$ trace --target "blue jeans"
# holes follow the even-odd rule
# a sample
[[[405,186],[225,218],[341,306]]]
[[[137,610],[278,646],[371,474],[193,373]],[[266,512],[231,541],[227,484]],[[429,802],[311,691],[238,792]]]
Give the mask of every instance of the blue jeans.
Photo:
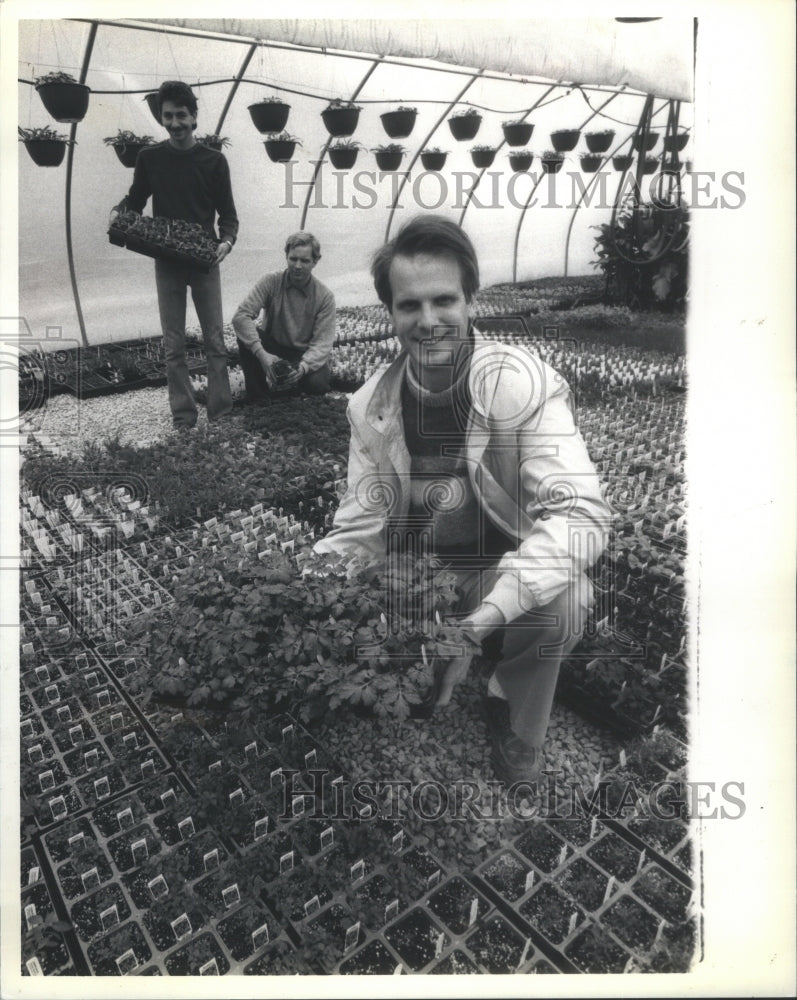
[[[174,426],[194,426],[197,420],[197,408],[189,376],[185,353],[186,289],[191,288],[192,298],[202,330],[207,367],[208,389],[207,413],[210,421],[218,419],[231,411],[232,402],[228,373],[226,349],[224,345],[220,274],[218,264],[206,273],[169,261],[155,260],[155,272],[160,318],[164,342],[169,400]]]

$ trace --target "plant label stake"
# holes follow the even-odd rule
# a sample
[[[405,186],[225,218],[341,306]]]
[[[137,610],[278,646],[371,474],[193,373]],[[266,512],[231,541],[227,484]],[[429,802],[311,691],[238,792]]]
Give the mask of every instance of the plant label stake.
[[[611,896],[616,884],[616,879],[613,874],[608,880],[604,896],[603,902],[606,903]]]
[[[253,951],[265,946],[270,942],[268,924],[264,924],[252,931],[251,936]]]
[[[254,840],[257,841],[264,838],[268,832],[268,825],[269,819],[267,815],[255,820],[254,827]]]
[[[478,912],[478,897],[474,897],[471,903],[469,915],[468,926],[469,927],[473,926],[477,918]]]
[[[169,923],[177,941],[192,934],[192,927],[188,916],[185,912]]]
[[[180,834],[181,840],[185,840],[195,835],[195,829],[192,817],[188,816],[178,823],[178,831]]]
[[[94,788],[96,799],[102,799],[110,796],[111,791],[108,776],[104,776],[98,779],[94,783]]]
[[[361,923],[358,921],[346,929],[344,948],[344,953],[349,951],[357,945],[359,938]]]
[[[358,810],[358,815],[360,819],[369,819],[373,816],[374,812],[373,807],[369,804],[367,804]]]
[[[438,958],[441,954],[444,948],[445,944],[445,933],[441,932],[438,936],[436,940],[435,947],[435,958]]]
[[[164,875],[160,874],[148,881],[147,885],[153,898],[156,900],[163,897],[168,894],[169,890]]]
[[[149,856],[146,838],[143,838],[136,841],[131,844],[131,852],[134,864],[139,864],[148,859]]]
[[[69,728],[69,735],[73,746],[76,746],[84,740],[84,733],[82,725],[79,725]]]
[[[126,749],[137,749],[138,747],[137,734],[134,732],[129,732],[123,736],[123,743]]]
[[[563,845],[560,851],[558,858],[558,865],[562,865],[565,861],[567,857],[567,846]]]
[[[20,729],[21,735],[25,738],[30,738],[35,734],[35,730],[33,724],[31,720],[25,720],[21,725]],[[71,735],[71,729],[70,732]]]
[[[524,892],[528,892],[533,886],[535,877],[535,873],[533,869],[527,872],[525,879],[525,883]]]
[[[57,684],[53,684],[45,688],[45,694],[48,700],[49,704],[54,704],[60,701],[60,692]]]
[[[222,763],[220,759],[208,765],[208,774],[221,773],[222,767]]]
[[[350,876],[352,883],[358,881],[364,877],[365,873],[365,863],[363,859],[360,859],[351,866],[350,872]]]
[[[132,948],[128,950],[114,960],[119,971],[120,975],[124,976],[135,970],[139,966],[139,962]]]
[[[26,905],[24,909],[25,918],[28,931],[30,931],[34,925],[35,926],[42,922],[42,917],[37,913],[35,904],[31,903]]]
[[[69,705],[62,705],[57,711],[57,716],[60,722],[67,723],[72,721],[71,709]]]
[[[305,916],[309,917],[320,909],[320,901],[318,895],[315,895],[304,903],[304,908]]]
[[[229,802],[230,806],[239,806],[243,804],[245,799],[243,788],[239,787],[229,794]]]
[[[47,666],[42,665],[42,666],[37,667],[35,671],[37,679],[40,684],[48,684],[50,680],[50,675]]]
[[[44,974],[43,970],[38,958],[34,956],[26,961],[26,968],[30,976],[43,976]]]
[[[637,872],[641,871],[646,861],[646,853],[645,849],[642,849],[639,858],[637,866]]]
[[[272,788],[275,784],[275,780],[281,779],[283,775],[283,768],[279,767],[271,771],[270,778],[270,784]]]
[[[87,687],[92,688],[98,686],[99,682],[99,678],[96,671],[93,671],[84,675]]]
[[[305,756],[305,767],[308,769],[315,767],[317,763],[317,753],[315,749],[311,749]]]
[[[84,753],[84,762],[86,770],[91,770],[99,766],[99,752],[98,748],[94,748]]]
[[[294,866],[295,857],[293,849],[280,857],[280,875],[284,874],[292,870]]]
[[[111,729],[111,731],[115,731],[115,729],[122,727],[124,721],[122,712],[116,712],[111,715],[109,720]]]
[[[89,869],[82,874],[81,879],[83,885],[84,893],[99,886],[100,880],[97,867],[96,866]]]
[[[442,874],[440,869],[438,868],[428,877],[426,883],[426,888],[428,892],[432,888],[439,883]]]
[[[245,746],[244,751],[245,758],[248,760],[256,759],[258,754],[257,746],[257,742],[253,741]]]
[[[134,822],[133,812],[131,807],[129,807],[117,812],[116,816],[120,829],[123,829],[128,826],[132,826]]]
[[[220,866],[220,860],[218,848],[213,848],[212,850],[203,854],[203,866],[205,871],[207,872]]]
[[[305,796],[301,794],[293,797],[292,802],[292,812],[293,816],[299,816],[304,814],[305,810]]]
[[[619,760],[621,768],[627,768],[627,755],[625,750],[621,748],[619,755]]]
[[[53,770],[48,770],[39,774],[39,779],[40,787],[42,792],[49,790],[55,787],[55,779]]]
[[[238,884],[235,883],[222,890],[222,896],[226,910],[240,901],[240,894]]]
[[[37,882],[40,878],[41,873],[39,866],[34,866],[29,870],[27,883],[29,886]]]
[[[596,837],[597,831],[597,826],[598,820],[597,816],[593,816],[591,821],[590,834],[590,838],[593,839]]]
[[[403,847],[403,841],[404,835],[403,830],[399,830],[391,839],[391,846],[393,854],[399,854]]]
[[[169,788],[161,794],[160,799],[163,807],[166,808],[171,805],[176,804],[177,799],[175,791],[173,788]]]
[[[661,939],[665,926],[665,920],[660,918],[658,925],[655,937],[653,943],[654,945],[659,943]]]
[[[100,920],[103,930],[106,931],[111,927],[118,925],[120,921],[117,904],[114,904],[100,913]]]
[[[78,845],[82,845],[84,841],[85,837],[84,833],[82,831],[68,838],[68,845],[70,850],[74,850]]]
[[[102,708],[107,707],[110,703],[111,698],[109,689],[104,689],[98,692],[95,696],[97,707]]]
[[[320,845],[322,850],[325,850],[333,845],[334,841],[334,830],[332,826],[330,826],[321,831],[320,838]]]
[[[207,962],[200,966],[198,970],[198,975],[212,975],[219,976],[220,974],[217,963],[217,959],[214,957]]]
[[[578,921],[578,913],[574,911],[571,915],[568,928],[568,934],[571,935],[574,931],[577,925]]]
[[[295,732],[295,728],[293,724],[290,724],[284,727],[283,726],[281,733],[283,742],[287,742],[287,740],[293,737]]]
[[[40,744],[38,744],[28,749],[29,761],[33,764],[41,763],[44,757],[43,750]]]
[[[531,948],[531,938],[526,938],[521,956],[517,965],[518,970],[523,966],[526,961],[528,957],[529,952]]]

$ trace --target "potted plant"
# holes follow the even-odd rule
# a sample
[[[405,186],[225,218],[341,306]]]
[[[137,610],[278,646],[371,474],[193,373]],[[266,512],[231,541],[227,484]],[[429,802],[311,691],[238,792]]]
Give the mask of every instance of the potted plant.
[[[581,169],[586,173],[595,173],[599,169],[601,162],[601,156],[598,154],[587,153],[589,154],[581,154],[580,161]]]
[[[356,129],[361,108],[352,102],[334,99],[321,114],[325,127],[333,138],[350,136]]]
[[[520,120],[514,121],[503,122],[502,127],[506,141],[509,146],[522,146],[527,144],[531,137],[534,127],[532,123]]]
[[[376,156],[377,164],[382,171],[390,171],[397,170],[400,166],[405,151],[405,147],[394,143],[381,145],[371,150]]]
[[[88,86],[78,83],[70,74],[62,72],[53,72],[37,78],[35,82],[35,87],[48,113],[57,121],[63,123],[74,123],[82,121],[88,109],[90,90]]]
[[[466,108],[453,114],[448,120],[449,127],[454,138],[460,141],[472,139],[477,134],[483,118],[475,108]]]
[[[639,132],[632,137],[632,143],[634,150],[638,151],[649,152],[654,148],[658,140],[658,134],[654,132],[648,132],[644,139],[644,150],[643,147],[643,133]]]
[[[269,158],[274,162],[286,162],[290,160],[297,145],[301,145],[300,140],[286,132],[282,132],[264,141],[264,144]]]
[[[671,135],[665,135],[663,139],[663,147],[665,152],[681,152],[685,147],[689,138],[689,134],[685,132]]]
[[[569,152],[574,149],[580,136],[580,129],[563,129],[554,131],[549,135],[555,152]]]
[[[344,139],[336,142],[329,146],[328,152],[332,165],[338,169],[349,169],[354,166],[360,149],[364,148],[359,142],[349,139]]]
[[[647,176],[655,173],[659,165],[659,160],[655,157],[645,157],[643,164],[643,174]]]
[[[264,134],[281,132],[285,128],[290,110],[290,105],[286,103],[279,97],[267,97],[248,106],[248,110],[253,123],[258,131]]]
[[[122,165],[128,168],[134,167],[139,150],[156,142],[152,136],[139,136],[128,130],[118,130],[117,135],[103,138],[104,143],[113,147],[116,154]]]
[[[603,130],[601,131],[589,132],[585,134],[585,139],[589,152],[597,154],[606,152],[614,138],[615,134],[615,130]]]
[[[208,134],[195,137],[197,142],[217,151],[221,151],[223,148],[231,145],[229,138],[216,134]]]
[[[471,156],[474,166],[481,168],[487,168],[493,163],[497,150],[493,147],[484,145],[478,145],[471,148]]]
[[[510,153],[508,157],[511,167],[514,172],[524,172],[530,169],[533,159],[533,153],[527,150],[523,150]]]
[[[615,170],[620,171],[626,171],[631,167],[633,160],[633,154],[619,154],[612,157],[612,163]]]
[[[561,169],[564,159],[563,153],[557,150],[547,150],[540,157],[544,173],[557,173]]]
[[[29,154],[36,164],[40,166],[58,166],[63,161],[67,145],[72,145],[74,141],[64,135],[53,130],[48,126],[43,127],[25,129],[18,127],[19,141],[23,142]]]
[[[428,147],[421,152],[421,161],[425,170],[440,170],[444,166],[448,153],[447,151],[442,151],[437,147]]]
[[[400,106],[395,110],[384,113],[380,117],[385,131],[390,138],[404,138],[410,135],[413,129],[417,115],[417,109],[413,107]]]

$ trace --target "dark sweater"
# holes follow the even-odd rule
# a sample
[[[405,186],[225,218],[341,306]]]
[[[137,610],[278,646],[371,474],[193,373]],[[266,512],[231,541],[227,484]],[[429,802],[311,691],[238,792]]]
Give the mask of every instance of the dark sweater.
[[[153,215],[199,223],[208,234],[215,238],[215,214],[219,216],[219,238],[234,243],[238,232],[238,221],[232,193],[228,162],[223,154],[199,143],[186,150],[175,149],[167,140],[156,145],[143,148],[136,159],[133,182],[127,195],[115,208],[120,211],[131,210],[141,213],[151,195]]]

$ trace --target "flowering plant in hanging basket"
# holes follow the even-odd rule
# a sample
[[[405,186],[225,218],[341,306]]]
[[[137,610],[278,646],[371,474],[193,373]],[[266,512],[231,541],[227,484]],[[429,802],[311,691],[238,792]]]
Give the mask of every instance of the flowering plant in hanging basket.
[[[421,151],[420,157],[422,164],[425,170],[437,171],[443,168],[449,151],[443,151],[436,147],[428,147]]]
[[[600,131],[590,132],[585,134],[585,139],[589,152],[596,154],[605,153],[608,149],[615,136],[615,130],[604,130]]]
[[[248,110],[253,123],[257,130],[264,134],[281,132],[285,127],[288,119],[291,106],[278,97],[267,97],[248,106]]]
[[[375,155],[377,163],[381,171],[390,171],[397,170],[401,164],[405,151],[405,147],[394,143],[381,145],[371,150]]]
[[[357,127],[361,108],[352,102],[334,99],[321,114],[322,118],[329,134],[334,137],[343,137],[351,135]]]
[[[76,81],[70,74],[62,72],[53,72],[37,78],[35,82],[35,88],[49,114],[57,121],[63,123],[74,123],[82,121],[87,111],[91,91],[89,87]]]
[[[655,146],[659,137],[657,133],[653,132],[648,132],[645,138],[644,148],[644,152],[650,152]],[[637,133],[632,138],[632,144],[635,151],[642,151],[643,143],[643,133]]]
[[[521,172],[528,171],[533,161],[533,153],[527,150],[512,152],[508,156],[511,168],[515,172]]]
[[[529,142],[534,128],[534,124],[526,121],[518,120],[516,121],[502,122],[502,128],[506,141],[509,146],[521,146],[525,145]]]
[[[227,147],[231,145],[230,138],[216,134],[207,134],[202,136],[195,136],[196,142],[209,147],[217,151],[221,151],[223,147]]]
[[[563,153],[557,150],[547,150],[540,157],[544,173],[556,173],[561,169],[564,159]]]
[[[596,173],[600,167],[602,157],[598,154],[586,153],[588,154],[581,154],[580,159],[581,169],[586,173]]]
[[[273,162],[286,162],[290,160],[297,145],[302,145],[300,140],[286,132],[282,132],[264,141],[267,154]]]
[[[471,148],[470,152],[474,166],[481,168],[487,168],[493,163],[497,150],[493,147],[485,145],[479,145]]]
[[[129,168],[134,167],[139,150],[156,142],[152,136],[139,136],[128,130],[118,130],[117,135],[104,138],[103,142],[113,147],[119,160],[124,166]]]
[[[580,136],[580,130],[576,129],[564,129],[551,132],[550,137],[555,152],[569,152],[574,149]]]
[[[390,138],[404,138],[410,135],[413,129],[417,115],[417,108],[404,106],[400,106],[396,109],[385,113],[380,116],[385,131]]]
[[[685,132],[673,135],[665,135],[663,138],[663,147],[665,152],[669,152],[674,151],[679,152],[684,149],[689,139],[689,134]]]
[[[337,169],[349,169],[354,166],[360,149],[364,148],[359,142],[349,139],[344,139],[331,144],[328,149],[330,160],[333,166]]]
[[[454,138],[460,141],[472,139],[478,132],[483,118],[475,108],[468,108],[454,113],[448,120],[449,127]]]
[[[75,144],[75,141],[49,127],[49,126],[38,128],[18,128],[19,141],[23,142],[29,154],[36,164],[40,166],[58,166],[63,161],[67,146]]]
[[[620,171],[625,171],[629,169],[633,162],[633,154],[619,154],[612,157],[612,163],[615,170]]]

